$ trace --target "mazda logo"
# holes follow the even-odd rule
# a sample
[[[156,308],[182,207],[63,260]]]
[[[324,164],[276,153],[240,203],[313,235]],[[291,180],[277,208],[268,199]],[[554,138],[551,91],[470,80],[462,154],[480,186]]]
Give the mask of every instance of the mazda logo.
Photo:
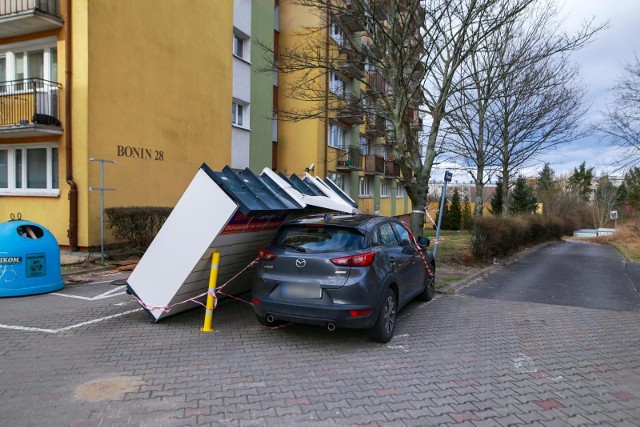
[[[300,268],[302,268],[306,266],[306,260],[304,259],[299,258],[297,259],[296,260],[296,266]]]

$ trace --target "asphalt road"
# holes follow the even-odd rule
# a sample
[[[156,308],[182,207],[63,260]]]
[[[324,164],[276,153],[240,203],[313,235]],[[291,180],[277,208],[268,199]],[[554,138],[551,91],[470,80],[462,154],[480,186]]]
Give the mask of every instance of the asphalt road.
[[[480,282],[461,290],[461,294],[482,298],[549,304],[595,309],[623,311],[640,311],[640,295],[633,281],[640,281],[640,267],[636,264],[625,264],[616,251],[609,246],[577,242],[559,242],[550,244],[539,250],[528,253]]]

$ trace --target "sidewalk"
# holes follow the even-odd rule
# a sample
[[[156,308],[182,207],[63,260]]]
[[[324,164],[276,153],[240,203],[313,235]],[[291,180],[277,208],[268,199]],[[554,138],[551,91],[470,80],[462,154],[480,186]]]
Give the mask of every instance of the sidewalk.
[[[100,253],[80,252],[72,252],[68,250],[60,250],[60,256],[61,272],[63,277],[66,280],[69,276],[78,275],[112,269],[116,267],[112,264],[106,263],[100,263]]]

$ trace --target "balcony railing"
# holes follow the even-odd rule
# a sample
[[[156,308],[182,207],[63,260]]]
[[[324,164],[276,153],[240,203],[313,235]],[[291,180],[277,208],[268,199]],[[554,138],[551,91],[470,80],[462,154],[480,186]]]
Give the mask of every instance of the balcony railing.
[[[364,166],[364,170],[365,174],[378,174],[383,175],[385,172],[385,160],[382,156],[374,155],[365,156]]]
[[[362,157],[359,148],[351,146],[341,148],[337,157],[336,169],[341,170],[362,170],[361,161]]]
[[[372,136],[380,136],[384,135],[385,131],[385,122],[383,118],[372,113],[368,113],[366,116],[366,121],[365,132]]]
[[[345,97],[342,104],[337,106],[338,110],[337,115],[338,120],[349,125],[359,125],[364,123],[364,109],[362,100],[351,94]]]
[[[62,27],[63,23],[60,10],[59,0],[0,0],[0,38],[34,33]]]
[[[62,88],[60,84],[37,78],[26,79],[4,82],[0,82],[0,131],[8,127],[14,128],[27,127],[33,127],[33,125],[61,126],[59,118],[59,101]]]
[[[369,93],[373,94],[376,92],[383,95],[386,91],[386,83],[383,77],[379,73],[373,72],[368,75],[367,82],[370,87]]]
[[[400,177],[400,165],[396,161],[387,159],[386,161],[385,159],[385,175],[391,177]]]
[[[340,70],[342,73],[351,78],[355,78],[359,79],[364,76],[364,56],[355,52],[349,51],[345,53],[345,57],[341,59]]]
[[[59,0],[0,0],[0,15],[15,14],[31,11],[35,9],[45,13],[59,17],[60,13]]]

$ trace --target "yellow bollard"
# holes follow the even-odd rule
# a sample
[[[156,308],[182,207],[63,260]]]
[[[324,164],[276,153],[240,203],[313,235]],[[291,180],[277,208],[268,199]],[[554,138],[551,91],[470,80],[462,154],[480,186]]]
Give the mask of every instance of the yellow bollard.
[[[213,293],[215,292],[217,281],[218,270],[220,254],[215,250],[212,255],[211,267],[210,274],[205,316],[203,328],[201,328],[201,332],[213,332],[212,324],[213,320],[214,298]]]

